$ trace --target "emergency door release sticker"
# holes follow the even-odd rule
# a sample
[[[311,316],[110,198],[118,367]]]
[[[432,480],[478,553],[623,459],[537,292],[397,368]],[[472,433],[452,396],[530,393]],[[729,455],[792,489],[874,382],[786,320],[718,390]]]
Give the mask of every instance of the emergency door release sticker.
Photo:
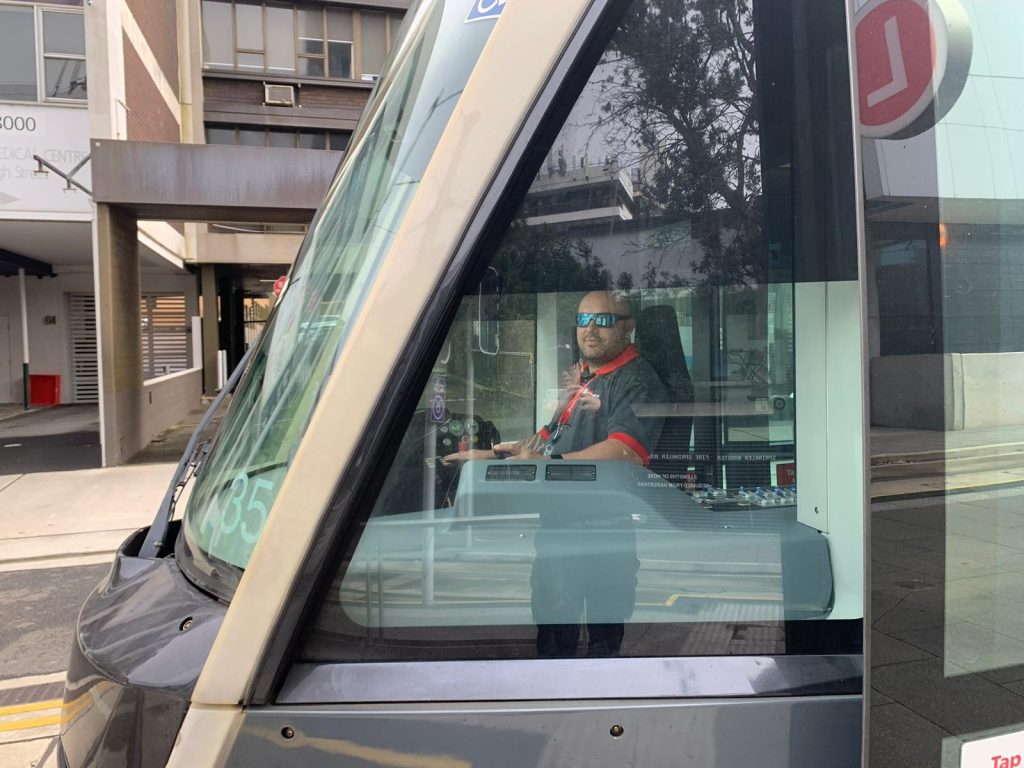
[[[496,18],[500,15],[506,4],[507,0],[473,0],[473,3],[465,22],[466,23]]]
[[[974,740],[964,743],[961,750],[961,768],[1020,768],[1024,763],[1024,730],[992,737]]]

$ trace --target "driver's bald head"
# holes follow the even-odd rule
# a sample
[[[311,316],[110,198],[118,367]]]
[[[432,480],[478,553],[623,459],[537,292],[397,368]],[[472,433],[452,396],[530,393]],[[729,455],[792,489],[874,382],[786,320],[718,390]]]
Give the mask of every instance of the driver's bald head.
[[[598,313],[605,312],[610,312],[628,317],[631,316],[631,309],[628,301],[619,293],[607,290],[596,290],[588,293],[581,299],[578,310],[580,312]]]

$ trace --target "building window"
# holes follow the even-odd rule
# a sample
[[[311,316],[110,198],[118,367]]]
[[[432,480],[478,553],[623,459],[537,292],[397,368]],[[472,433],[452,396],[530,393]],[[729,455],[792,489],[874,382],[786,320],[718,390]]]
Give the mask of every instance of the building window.
[[[27,5],[12,6],[0,4],[0,101],[33,102],[47,100],[84,102],[87,96],[83,13],[76,10],[59,10]],[[43,45],[40,51],[37,47],[37,40]]]
[[[354,36],[353,15],[351,11],[343,9],[327,9],[326,13],[327,21],[328,45],[328,76],[334,78],[349,79],[353,78],[352,69],[354,42]],[[364,20],[366,15],[362,13]]]
[[[271,2],[261,4],[242,0],[203,0],[203,45],[204,67],[209,70],[226,70],[273,75],[372,81],[379,75],[390,46],[397,36],[403,15],[347,8],[329,7],[303,7]]]
[[[83,14],[44,10],[42,14],[43,24],[44,65],[45,98],[62,99],[86,99],[86,65]]]
[[[362,19],[362,41],[361,80],[375,80],[382,70],[387,51],[387,16],[382,13],[363,12],[361,15]]]
[[[250,125],[224,125],[212,124],[206,126],[206,140],[208,144],[254,146],[265,146],[285,148],[325,149],[345,151],[352,133],[345,131],[329,131],[307,128],[254,126]]]

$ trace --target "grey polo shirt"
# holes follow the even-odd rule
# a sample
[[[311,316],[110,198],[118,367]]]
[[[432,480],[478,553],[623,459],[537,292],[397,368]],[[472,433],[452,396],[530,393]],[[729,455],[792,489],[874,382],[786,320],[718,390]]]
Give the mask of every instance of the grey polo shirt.
[[[662,427],[661,419],[641,418],[634,411],[633,404],[665,402],[666,396],[664,388],[654,369],[638,355],[631,344],[618,357],[593,372],[584,367],[581,381],[588,393],[570,400],[558,408],[551,421],[538,432],[544,443],[543,453],[560,454],[575,452],[609,439],[617,440],[633,449],[646,465],[651,451],[655,449]],[[595,398],[599,401],[599,408],[588,407]],[[589,399],[590,403],[584,404],[582,399]]]

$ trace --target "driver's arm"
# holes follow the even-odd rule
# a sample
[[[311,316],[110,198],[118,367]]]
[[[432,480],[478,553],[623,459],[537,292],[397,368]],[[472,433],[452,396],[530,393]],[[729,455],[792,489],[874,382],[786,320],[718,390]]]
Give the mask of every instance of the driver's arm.
[[[446,455],[442,459],[444,463],[459,463],[472,460],[493,460],[499,458],[512,457],[525,458],[529,455],[541,455],[535,451],[543,445],[543,439],[539,432],[522,441],[497,443],[492,449],[475,449],[463,451]]]
[[[626,461],[643,465],[645,461],[635,450],[625,443],[615,438],[609,438],[579,451],[563,454],[563,459],[596,461],[605,460],[615,460]]]

